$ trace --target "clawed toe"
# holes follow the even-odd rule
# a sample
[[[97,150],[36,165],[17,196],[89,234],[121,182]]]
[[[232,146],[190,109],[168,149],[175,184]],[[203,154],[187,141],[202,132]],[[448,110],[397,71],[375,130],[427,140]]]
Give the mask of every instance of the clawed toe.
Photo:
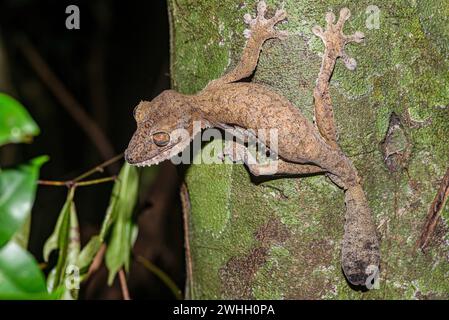
[[[265,1],[260,1],[257,5],[257,12],[258,16],[263,17],[264,17],[266,12],[267,6]]]
[[[277,10],[273,18],[269,19],[271,20],[275,23],[274,24],[279,22],[287,18],[287,14],[285,10]]]
[[[353,34],[354,35],[346,36],[345,37],[345,43],[356,42],[356,43],[360,43],[364,41],[365,36],[363,32],[358,31]]]

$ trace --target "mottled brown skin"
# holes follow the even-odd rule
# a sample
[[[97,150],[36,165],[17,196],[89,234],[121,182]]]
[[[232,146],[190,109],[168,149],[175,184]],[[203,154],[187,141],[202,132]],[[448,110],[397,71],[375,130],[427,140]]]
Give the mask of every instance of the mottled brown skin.
[[[347,8],[341,10],[339,19],[334,25],[335,17],[331,12],[326,16],[327,26],[325,32],[319,27],[314,27],[313,32],[323,40],[325,47],[322,65],[314,92],[316,126],[307,120],[298,109],[288,100],[265,86],[253,83],[239,83],[235,82],[251,75],[256,67],[261,47],[266,40],[272,38],[286,38],[285,32],[275,30],[274,26],[286,17],[286,13],[279,9],[272,19],[265,19],[266,5],[262,0],[258,5],[258,16],[254,19],[245,14],[245,21],[250,25],[249,38],[239,63],[234,69],[222,77],[213,81],[199,93],[191,96],[183,95],[171,90],[164,92],[151,102],[141,102],[134,111],[138,128],[132,139],[126,152],[126,158],[129,163],[137,165],[151,165],[170,158],[188,146],[192,137],[200,131],[195,132],[192,124],[194,120],[202,121],[204,127],[212,126],[222,128],[235,127],[254,130],[274,128],[278,130],[278,175],[294,175],[318,173],[325,173],[336,185],[345,190],[345,202],[346,206],[345,233],[342,245],[342,268],[349,282],[355,285],[365,285],[367,278],[372,274],[373,269],[367,270],[368,266],[378,268],[380,260],[379,247],[376,230],[358,174],[350,159],[345,156],[338,145],[332,105],[329,92],[329,82],[337,59],[341,57],[349,69],[355,69],[355,61],[345,54],[344,45],[350,42],[362,42],[363,34],[358,32],[351,36],[347,36],[342,33],[344,22],[351,16]],[[181,139],[170,139],[170,133],[181,128],[189,130],[190,137]],[[258,165],[246,163],[249,169],[256,176],[264,173]],[[240,155],[233,160],[247,160],[241,154],[244,148],[239,144]]]

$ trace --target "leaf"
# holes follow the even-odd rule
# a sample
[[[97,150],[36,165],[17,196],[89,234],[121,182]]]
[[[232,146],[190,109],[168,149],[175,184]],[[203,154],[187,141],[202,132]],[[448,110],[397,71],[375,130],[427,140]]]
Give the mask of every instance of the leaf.
[[[8,95],[0,93],[0,146],[10,143],[29,142],[33,136],[39,135],[39,128],[22,104]]]
[[[22,247],[22,248],[27,249],[31,225],[31,215],[28,215],[28,216],[22,226],[14,235],[11,241],[14,241]]]
[[[61,240],[68,238],[64,234],[68,235],[70,211],[73,204],[74,188],[70,189],[70,190],[65,203],[61,210],[53,232],[46,242],[43,249],[43,257],[46,263],[47,261],[48,263],[51,252],[59,248],[61,244]],[[63,242],[61,246],[64,246]]]
[[[80,274],[83,275],[88,272],[88,270],[93,261],[102,244],[101,238],[98,236],[93,236],[88,243],[82,250],[78,258],[77,263],[80,269]]]
[[[29,164],[20,166],[16,169],[11,169],[0,171],[0,247],[10,240],[13,235],[23,226],[30,214],[35,195],[40,166],[49,159],[45,155],[32,160]]]
[[[47,283],[49,290],[53,291],[57,288],[71,281],[73,276],[79,277],[79,268],[77,262],[80,251],[80,245],[78,223],[75,206],[73,200],[75,189],[70,188],[66,201],[60,213],[53,233],[47,240],[44,246],[44,260],[47,262],[52,251],[58,250],[58,260],[56,266],[51,272],[48,278]],[[67,285],[63,294],[63,298],[77,298],[77,288],[68,288]],[[76,270],[78,274],[72,275],[69,270]]]
[[[47,293],[44,275],[39,268],[34,258],[20,246],[13,241],[12,241],[0,249],[0,299],[49,299],[53,297]]]
[[[110,227],[112,227],[111,236],[109,240],[105,256],[106,265],[109,271],[108,284],[112,284],[116,274],[123,266],[128,271],[130,255],[133,239],[135,236],[134,225],[132,221],[132,213],[137,200],[138,188],[138,172],[136,168],[125,163],[121,170],[117,180],[114,185],[110,203],[107,212],[105,220],[106,223],[102,229],[100,237],[104,237],[108,232]]]

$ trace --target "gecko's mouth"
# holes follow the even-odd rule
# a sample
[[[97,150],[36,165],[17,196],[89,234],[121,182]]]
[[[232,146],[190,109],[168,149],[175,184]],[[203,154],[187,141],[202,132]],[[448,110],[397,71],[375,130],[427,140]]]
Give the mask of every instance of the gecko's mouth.
[[[127,158],[127,162],[134,166],[141,167],[156,165],[166,160],[170,159],[178,154],[188,147],[193,139],[197,134],[193,134],[189,138],[181,140],[180,142],[172,144],[163,149],[159,149],[154,155],[150,155],[146,160],[138,162],[129,161]],[[126,151],[125,156],[126,158]]]
[[[139,162],[134,162],[134,163],[127,161],[132,165],[134,165],[138,167],[143,167],[147,166],[156,165],[165,160],[169,159],[175,155],[174,151],[173,150],[178,144],[170,146],[163,151],[161,152],[159,151],[156,155],[151,157],[146,160]]]

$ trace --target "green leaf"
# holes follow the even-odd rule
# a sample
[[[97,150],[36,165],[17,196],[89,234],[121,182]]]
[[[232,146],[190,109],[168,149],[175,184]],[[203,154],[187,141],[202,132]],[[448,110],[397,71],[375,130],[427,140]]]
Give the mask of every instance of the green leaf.
[[[52,298],[47,291],[44,276],[33,257],[20,246],[13,241],[12,241],[0,249],[0,299],[48,299]]]
[[[18,167],[18,169],[11,169],[0,171],[0,247],[9,241],[14,234],[23,226],[29,216],[34,200],[40,168],[48,159],[45,155],[32,160],[29,164]]]
[[[88,271],[89,268],[101,246],[103,242],[102,242],[100,237],[98,236],[93,236],[88,243],[82,250],[79,256],[77,262],[78,267],[79,265],[80,273],[81,275],[85,275]]]
[[[14,235],[11,241],[14,241],[22,247],[22,248],[27,249],[31,225],[31,215],[28,215],[28,216],[22,226]]]
[[[22,104],[8,95],[0,93],[0,146],[6,144],[10,143],[29,142],[33,136],[39,135],[39,128]]]
[[[102,229],[101,236],[105,236],[111,226],[112,227],[111,236],[109,240],[105,256],[106,265],[109,271],[108,283],[111,285],[117,272],[124,266],[126,270],[129,270],[129,264],[131,248],[135,237],[135,230],[132,220],[132,213],[137,200],[138,188],[139,181],[137,168],[125,163],[114,186],[110,202],[105,220],[106,224]]]
[[[77,266],[77,262],[80,250],[80,245],[78,223],[75,206],[73,201],[75,189],[71,188],[69,191],[66,201],[60,213],[53,233],[47,240],[44,246],[44,258],[47,262],[52,251],[58,250],[58,260],[56,265],[49,275],[47,283],[50,290],[52,291],[71,280],[67,277],[79,276],[79,267]],[[63,299],[76,298],[78,289],[74,288],[67,288],[63,293]],[[77,269],[78,275],[73,275],[68,271]]]

